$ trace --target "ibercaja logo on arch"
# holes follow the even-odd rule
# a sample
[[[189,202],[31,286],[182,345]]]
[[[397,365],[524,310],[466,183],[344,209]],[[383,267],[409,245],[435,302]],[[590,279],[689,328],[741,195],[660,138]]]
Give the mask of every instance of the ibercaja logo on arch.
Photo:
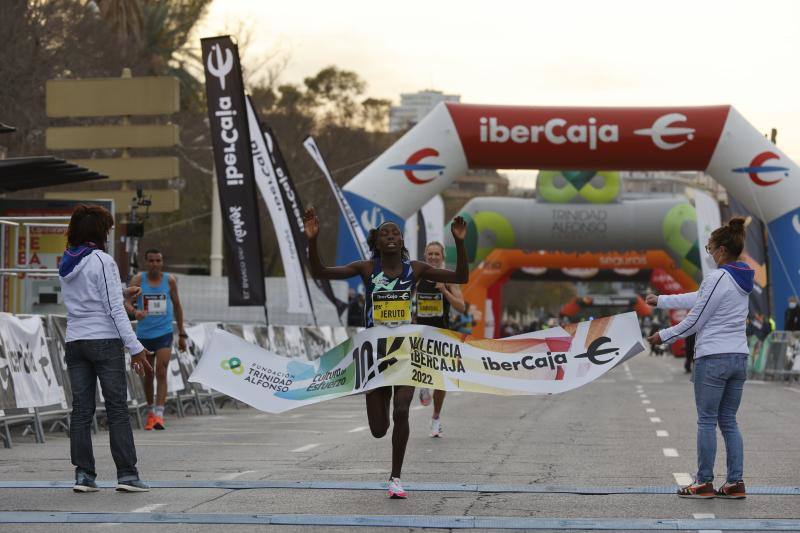
[[[435,148],[427,147],[416,151],[409,156],[404,163],[390,166],[389,170],[398,170],[402,171],[409,182],[415,185],[423,185],[432,181],[443,174],[446,167],[436,160],[440,154]]]

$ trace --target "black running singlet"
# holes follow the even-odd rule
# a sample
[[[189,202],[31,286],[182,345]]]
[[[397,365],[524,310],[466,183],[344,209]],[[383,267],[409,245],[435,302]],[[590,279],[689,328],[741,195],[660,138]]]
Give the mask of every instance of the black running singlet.
[[[416,306],[417,310],[416,319],[417,324],[427,325],[445,329],[449,328],[450,303],[441,291],[436,288],[436,283],[428,280],[423,279],[418,282],[416,289]]]
[[[413,273],[410,261],[406,260],[402,262],[402,272],[400,276],[391,280],[383,272],[380,259],[376,258],[374,262],[374,267],[366,285],[365,312],[365,327],[369,328],[378,325],[396,326],[411,323],[412,297],[414,286]]]

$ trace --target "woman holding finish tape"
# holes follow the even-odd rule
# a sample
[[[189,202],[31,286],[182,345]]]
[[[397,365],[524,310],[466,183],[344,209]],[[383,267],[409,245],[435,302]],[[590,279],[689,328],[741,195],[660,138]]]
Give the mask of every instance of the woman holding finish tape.
[[[712,232],[705,249],[719,267],[706,276],[697,292],[676,295],[648,296],[647,303],[662,308],[691,308],[690,313],[678,324],[655,333],[647,339],[652,344],[670,343],[696,333],[694,383],[695,400],[698,417],[697,442],[698,468],[694,483],[678,489],[678,496],[685,498],[745,498],[745,485],[743,479],[743,440],[736,421],[736,415],[741,401],[747,369],[748,347],[745,331],[749,302],[749,295],[753,288],[754,272],[746,263],[737,260],[743,249],[745,236],[745,219],[738,217]],[[721,430],[725,443],[727,459],[727,481],[715,491],[713,485],[717,425]]]

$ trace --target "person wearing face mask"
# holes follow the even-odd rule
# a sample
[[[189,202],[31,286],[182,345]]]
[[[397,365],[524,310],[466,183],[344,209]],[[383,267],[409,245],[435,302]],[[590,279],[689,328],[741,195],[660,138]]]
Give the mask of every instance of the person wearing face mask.
[[[788,307],[785,313],[784,328],[787,331],[800,331],[800,307],[798,307],[797,296],[791,296],[788,300]]]
[[[647,339],[652,344],[670,343],[696,333],[694,383],[695,400],[698,417],[697,442],[698,468],[694,483],[678,489],[678,496],[685,498],[745,498],[745,485],[743,479],[743,441],[736,419],[741,400],[747,371],[748,347],[745,331],[749,304],[749,295],[753,288],[754,271],[745,263],[737,260],[743,249],[745,233],[745,218],[737,217],[713,231],[705,248],[718,267],[706,276],[697,292],[675,295],[649,296],[647,302],[661,308],[691,308],[689,314],[678,324],[655,333]],[[715,491],[713,484],[717,438],[715,433],[718,425],[725,441],[727,460],[727,481]]]

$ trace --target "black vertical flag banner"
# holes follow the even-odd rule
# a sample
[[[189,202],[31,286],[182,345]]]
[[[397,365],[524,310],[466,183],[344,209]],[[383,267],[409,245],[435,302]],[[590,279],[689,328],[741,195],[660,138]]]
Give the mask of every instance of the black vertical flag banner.
[[[272,129],[262,124],[262,132],[267,142],[267,148],[270,154],[278,181],[285,206],[289,214],[288,218],[296,248],[306,271],[310,271],[310,266],[308,262],[308,244],[303,225],[303,218],[304,210],[302,202],[289,173],[288,167],[280,149],[279,145]],[[314,282],[327,298],[336,308],[340,315],[348,308],[347,303],[338,299],[334,294],[329,280],[323,280],[314,278]]]
[[[201,39],[202,52],[205,74],[208,110],[214,157],[224,230],[225,253],[229,291],[229,306],[262,306],[266,302],[262,261],[262,255],[256,192],[247,117],[238,48],[228,36]]]

